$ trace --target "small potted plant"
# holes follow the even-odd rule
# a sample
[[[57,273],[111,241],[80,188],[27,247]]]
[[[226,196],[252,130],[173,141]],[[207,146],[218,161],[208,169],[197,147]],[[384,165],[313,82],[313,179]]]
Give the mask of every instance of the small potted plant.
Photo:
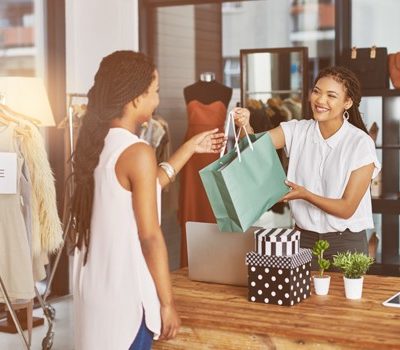
[[[324,271],[330,267],[330,261],[324,258],[324,253],[329,247],[328,241],[322,240],[316,241],[312,251],[313,255],[317,256],[319,268],[319,274],[313,276],[314,287],[316,295],[327,295],[329,290],[330,282],[330,275],[324,275]]]
[[[363,253],[354,252],[346,251],[348,252],[340,253],[334,255],[333,260],[333,265],[343,271],[344,275],[344,280],[345,292],[346,298],[351,299],[360,299],[362,295],[363,282],[364,276],[374,261],[374,259],[368,256]]]

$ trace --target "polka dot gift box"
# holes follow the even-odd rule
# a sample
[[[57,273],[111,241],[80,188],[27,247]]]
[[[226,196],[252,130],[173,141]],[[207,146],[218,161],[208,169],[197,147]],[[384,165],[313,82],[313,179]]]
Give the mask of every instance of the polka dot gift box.
[[[311,272],[310,274],[312,254],[310,249],[303,249],[299,248],[299,253],[289,256],[270,256],[257,254],[256,252],[250,252],[246,254],[246,263],[248,266],[248,301],[255,302],[291,306],[300,302],[310,296],[311,288],[310,280]]]
[[[262,228],[254,232],[255,244],[255,250],[258,254],[263,255],[268,255],[283,256],[296,254],[299,252],[300,238],[300,231],[293,229],[281,229],[283,228],[266,229]]]

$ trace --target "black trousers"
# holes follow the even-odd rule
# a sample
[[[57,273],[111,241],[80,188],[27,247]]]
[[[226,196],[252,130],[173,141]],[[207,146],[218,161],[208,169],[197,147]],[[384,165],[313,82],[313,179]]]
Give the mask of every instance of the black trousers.
[[[365,230],[358,232],[352,232],[348,230],[341,232],[318,233],[316,232],[304,230],[297,227],[301,232],[300,239],[300,248],[308,248],[312,249],[316,241],[320,239],[327,240],[330,245],[328,249],[323,256],[331,261],[331,266],[328,271],[340,271],[336,268],[334,268],[332,264],[333,260],[333,256],[339,252],[356,251],[368,255],[368,244],[366,232]],[[317,257],[313,255],[311,269],[317,271],[319,268],[317,261]]]

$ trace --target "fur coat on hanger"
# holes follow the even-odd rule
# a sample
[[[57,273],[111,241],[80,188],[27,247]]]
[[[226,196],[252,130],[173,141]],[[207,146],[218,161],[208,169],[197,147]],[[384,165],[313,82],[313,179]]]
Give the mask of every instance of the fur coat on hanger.
[[[23,155],[28,166],[31,177],[32,187],[32,250],[34,257],[47,252],[49,254],[56,252],[61,246],[63,241],[61,223],[58,215],[56,199],[56,194],[53,174],[48,159],[43,138],[36,126],[27,121],[21,122],[27,132],[23,138],[20,146],[22,155]]]

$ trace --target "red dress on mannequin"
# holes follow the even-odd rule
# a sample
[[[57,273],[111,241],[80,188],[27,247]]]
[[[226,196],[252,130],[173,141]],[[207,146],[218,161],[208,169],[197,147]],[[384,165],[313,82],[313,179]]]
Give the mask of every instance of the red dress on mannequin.
[[[181,267],[187,266],[187,254],[186,231],[185,226],[187,221],[192,221],[214,223],[216,221],[210,205],[198,171],[219,158],[219,154],[194,154],[182,169],[180,175],[179,221],[181,225]],[[187,104],[188,126],[185,138],[186,141],[198,133],[216,128],[223,132],[227,111],[227,105],[230,99],[231,93],[231,89],[213,81],[214,88],[216,83],[219,89],[225,93],[222,97],[219,93],[221,99],[216,101],[217,95],[216,93],[213,102],[207,101],[203,98],[202,101],[195,98],[191,99],[191,88],[202,88],[211,83],[198,82],[185,89],[185,97]],[[225,97],[227,92],[229,96],[228,100]],[[209,87],[208,91],[212,90],[212,86]]]

